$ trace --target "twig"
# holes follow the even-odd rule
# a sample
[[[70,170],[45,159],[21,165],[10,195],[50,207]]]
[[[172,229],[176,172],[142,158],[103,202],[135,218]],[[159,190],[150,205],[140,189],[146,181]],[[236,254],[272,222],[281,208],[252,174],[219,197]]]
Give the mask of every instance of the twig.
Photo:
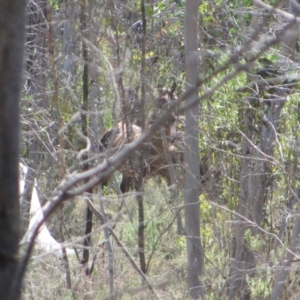
[[[154,294],[157,299],[161,299],[160,298],[155,291],[153,287],[145,275],[138,266],[125,247],[117,236],[114,231],[111,227],[107,221],[106,225],[108,229],[110,234],[112,235],[115,240],[117,244],[121,249],[133,267],[142,278],[143,282],[145,282],[150,291]],[[91,201],[88,201],[89,206],[92,210],[95,216],[102,222],[106,219],[103,216],[94,205]]]

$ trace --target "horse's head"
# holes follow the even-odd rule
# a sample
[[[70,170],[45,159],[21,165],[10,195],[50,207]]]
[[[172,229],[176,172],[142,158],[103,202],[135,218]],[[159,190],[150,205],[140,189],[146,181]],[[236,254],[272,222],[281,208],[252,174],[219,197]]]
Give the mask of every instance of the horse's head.
[[[173,84],[171,89],[160,87],[162,86],[158,86],[159,96],[156,100],[157,110],[159,111],[163,109],[168,107],[172,102],[173,101],[177,100],[177,98],[174,92],[176,88],[176,83],[173,83]],[[171,125],[175,123],[176,119],[176,118],[173,112],[171,112],[168,116],[166,121],[166,125]]]

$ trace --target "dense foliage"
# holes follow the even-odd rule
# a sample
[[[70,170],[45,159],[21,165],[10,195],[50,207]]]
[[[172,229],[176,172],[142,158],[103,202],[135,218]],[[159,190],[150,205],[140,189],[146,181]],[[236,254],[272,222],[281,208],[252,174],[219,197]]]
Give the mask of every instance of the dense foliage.
[[[199,181],[201,233],[204,262],[203,288],[207,299],[269,299],[295,299],[299,296],[297,243],[299,190],[298,165],[299,143],[299,116],[298,44],[293,22],[286,20],[282,14],[260,8],[248,0],[234,1],[201,1],[198,12],[200,17],[198,29],[200,69],[199,76],[199,141],[202,176]],[[177,86],[176,93],[179,100],[185,93],[184,18],[185,0],[146,1],[55,0],[51,1],[29,1],[27,9],[28,18],[24,85],[21,105],[22,109],[21,158],[36,170],[40,197],[45,202],[53,197],[53,192],[66,174],[86,170],[84,160],[96,153],[100,137],[109,128],[121,120],[128,120],[132,112],[150,118],[154,109],[159,86],[171,87],[174,82]],[[185,163],[174,166],[179,190],[176,198],[162,177],[154,177],[146,181],[144,190],[146,275],[157,295],[165,299],[189,299],[186,283],[186,247],[184,235],[178,234],[182,213],[184,173]],[[52,266],[53,257],[46,257],[37,251],[30,264],[24,289],[24,299],[36,298],[41,299],[109,299],[109,253],[100,221],[94,217],[91,238],[89,262],[83,265],[74,257],[69,258],[72,285],[65,288],[64,275],[66,268]],[[93,199],[95,207],[101,207],[99,198],[104,199],[104,208],[113,222],[116,235],[135,261],[139,265],[138,233],[139,223],[137,205],[134,191],[121,195],[117,185],[122,179],[117,171],[108,186],[103,188],[103,196],[98,194],[99,185],[65,203],[63,221],[60,213],[54,213],[47,223],[57,241],[67,240],[79,253],[80,260],[86,220],[86,198]],[[152,299],[153,293],[140,278],[117,243],[113,241],[115,291],[119,299]],[[279,298],[275,298],[275,291],[285,258],[289,269]],[[178,119],[177,132],[184,133],[184,100],[174,109]],[[278,1],[280,10],[288,11],[290,1]],[[141,5],[145,1],[146,29],[143,27]],[[290,29],[296,40],[295,46],[285,38]],[[174,144],[177,153],[182,154],[182,143]],[[82,150],[88,145],[90,151],[86,157]],[[139,109],[140,103],[144,103],[143,114]],[[272,6],[277,1],[266,1]],[[95,160],[87,166],[93,168]],[[238,259],[239,249],[242,253]]]

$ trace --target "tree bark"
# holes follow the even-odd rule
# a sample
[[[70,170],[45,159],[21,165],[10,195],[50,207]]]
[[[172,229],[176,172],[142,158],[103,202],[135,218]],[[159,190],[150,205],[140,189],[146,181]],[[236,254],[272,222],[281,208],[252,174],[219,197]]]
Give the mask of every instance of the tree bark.
[[[243,140],[242,148],[243,154],[240,178],[241,189],[239,202],[236,210],[235,233],[233,245],[233,260],[231,266],[228,293],[229,299],[250,299],[251,295],[245,277],[254,275],[256,265],[254,252],[245,238],[245,234],[246,230],[251,230],[252,235],[256,235],[259,231],[263,218],[264,207],[266,202],[270,185],[270,179],[272,175],[270,165],[269,158],[273,157],[277,139],[277,131],[282,110],[286,102],[290,86],[284,87],[285,82],[283,79],[282,83],[272,88],[268,87],[270,92],[262,97],[263,100],[258,110],[251,106],[251,102],[260,96],[259,92],[250,96],[246,101],[247,108],[243,120],[246,131]],[[282,40],[284,45],[283,50],[286,57],[291,56],[292,45],[297,44],[288,38],[295,29],[292,22],[290,28],[283,33]],[[260,119],[259,130],[256,129],[257,124]],[[283,69],[288,70],[285,65]],[[288,41],[290,45],[285,45]]]
[[[25,26],[25,0],[7,0],[1,1],[0,10],[0,99],[0,291],[1,299],[11,299],[15,300],[20,298],[21,282],[15,282],[15,278],[18,262],[17,258],[20,233],[19,190],[19,97],[21,84],[23,49]]]
[[[202,273],[203,264],[201,240],[200,239],[200,222],[199,197],[200,193],[199,186],[200,179],[199,162],[199,147],[198,142],[199,128],[198,124],[199,104],[196,104],[186,110],[185,115],[185,159],[186,165],[184,198],[185,196],[185,226],[187,249],[188,271],[188,285],[190,296],[195,299],[204,295],[199,277]],[[198,91],[196,87],[199,72],[197,26],[197,16],[199,0],[187,0],[185,8],[185,49],[186,91],[192,91],[186,101],[191,101],[198,98]]]
[[[147,271],[146,267],[145,248],[145,227],[144,204],[144,197],[143,199],[144,187],[143,173],[144,159],[145,147],[142,146],[139,155],[139,175],[135,183],[135,189],[137,192],[136,198],[138,205],[138,251],[141,270],[145,275]],[[145,103],[146,89],[145,70],[146,36],[146,18],[145,5],[144,0],[140,1],[141,6],[142,20],[143,28],[142,41],[141,73],[141,109],[140,116],[142,131],[145,127]],[[131,165],[134,165],[131,160]]]

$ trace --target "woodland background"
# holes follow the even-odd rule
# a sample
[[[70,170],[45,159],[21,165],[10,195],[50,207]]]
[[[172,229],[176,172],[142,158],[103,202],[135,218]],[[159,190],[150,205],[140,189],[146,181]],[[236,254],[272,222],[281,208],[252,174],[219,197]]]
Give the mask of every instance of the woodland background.
[[[42,203],[46,203],[45,210],[46,223],[54,238],[77,254],[68,255],[65,247],[63,259],[39,249],[30,249],[34,239],[20,248],[19,257],[26,269],[21,299],[192,299],[299,299],[299,239],[300,229],[299,182],[300,116],[299,93],[299,27],[300,5],[297,0],[279,1],[217,0],[213,1],[173,0],[156,1],[114,0],[101,1],[91,0],[29,0],[26,6],[26,20],[20,118],[20,160],[30,168],[26,190],[22,207],[22,222],[23,234],[28,229],[30,200],[34,181]],[[177,117],[177,131],[182,138],[175,146],[176,153],[185,157],[190,149],[196,156],[192,164],[184,161],[171,167],[175,175],[174,184],[168,188],[165,180],[157,176],[141,182],[137,193],[134,189],[123,195],[119,191],[120,174],[116,171],[109,185],[99,194],[100,187],[87,172],[95,167],[96,146],[102,133],[136,110],[145,119],[149,118],[154,108],[159,86],[170,87],[176,83],[177,105],[172,108]],[[196,43],[195,69],[187,68],[187,42],[189,38]],[[196,199],[189,198],[187,175],[192,173]],[[195,30],[185,30],[188,20],[194,20]],[[189,144],[187,135],[198,142]],[[189,132],[192,119],[197,125]],[[86,174],[79,180],[72,183],[81,174]],[[197,88],[190,89],[186,82]]]

